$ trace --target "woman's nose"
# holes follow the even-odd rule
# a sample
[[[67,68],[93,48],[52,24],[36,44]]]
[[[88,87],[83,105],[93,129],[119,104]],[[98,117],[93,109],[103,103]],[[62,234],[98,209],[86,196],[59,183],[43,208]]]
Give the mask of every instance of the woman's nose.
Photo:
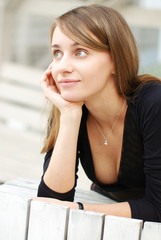
[[[69,57],[63,56],[59,63],[58,69],[59,67],[59,72],[63,73],[68,72],[69,72],[69,73],[73,71],[73,65],[71,59]]]

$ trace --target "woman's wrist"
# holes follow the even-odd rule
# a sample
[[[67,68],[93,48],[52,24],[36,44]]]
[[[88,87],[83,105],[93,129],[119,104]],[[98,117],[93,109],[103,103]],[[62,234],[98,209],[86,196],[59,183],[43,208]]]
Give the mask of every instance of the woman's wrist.
[[[80,111],[71,111],[63,113],[60,115],[60,123],[61,123],[65,122],[67,125],[68,121],[71,125],[72,124],[76,122],[77,122],[79,123],[81,119],[82,115],[82,110],[78,110]]]
[[[84,206],[83,203],[79,202],[77,202],[78,206],[78,207],[80,210],[84,210]]]

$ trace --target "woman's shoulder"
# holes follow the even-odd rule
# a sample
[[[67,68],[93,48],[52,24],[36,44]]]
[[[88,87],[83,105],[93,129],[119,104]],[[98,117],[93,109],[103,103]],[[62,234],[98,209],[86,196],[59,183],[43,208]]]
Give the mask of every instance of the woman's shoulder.
[[[161,83],[155,81],[147,83],[141,87],[140,88],[135,94],[132,100],[128,102],[128,107],[134,118],[135,118],[136,122],[143,123],[148,120],[150,121],[155,117],[161,121]]]
[[[130,107],[137,109],[140,108],[140,109],[144,109],[148,108],[153,105],[154,106],[155,104],[160,105],[161,105],[161,82],[158,82],[154,81],[145,84],[138,89],[133,96],[130,101],[128,101],[129,108]]]
[[[154,82],[150,82],[143,85],[135,94],[135,102],[138,103],[143,103],[141,104],[145,103],[147,104],[150,103],[154,103],[158,101],[161,103],[161,82],[160,82],[152,81]]]

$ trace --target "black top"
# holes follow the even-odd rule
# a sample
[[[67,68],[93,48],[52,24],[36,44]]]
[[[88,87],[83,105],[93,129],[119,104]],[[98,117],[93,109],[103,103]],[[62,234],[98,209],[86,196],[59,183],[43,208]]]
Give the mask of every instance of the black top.
[[[77,174],[79,158],[89,179],[93,182],[97,184],[107,192],[108,192],[108,196],[118,201],[127,201],[130,205],[132,213],[132,217],[146,221],[157,221],[161,222],[161,84],[154,82],[144,85],[135,95],[133,101],[129,102],[125,118],[123,140],[122,151],[119,171],[118,180],[115,184],[105,185],[100,183],[96,178],[92,156],[86,126],[86,121],[88,113],[87,109],[83,106],[83,114],[80,127],[79,137],[78,139],[76,172]],[[63,194],[53,191],[47,187],[42,178],[39,187],[38,196],[55,198],[63,200],[73,201],[76,186],[68,192]],[[48,166],[52,152],[52,148],[45,156],[44,169],[44,174]]]

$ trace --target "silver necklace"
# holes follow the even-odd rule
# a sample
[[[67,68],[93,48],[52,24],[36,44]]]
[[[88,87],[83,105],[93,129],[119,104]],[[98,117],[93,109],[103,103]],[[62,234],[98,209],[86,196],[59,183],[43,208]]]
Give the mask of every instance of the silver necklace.
[[[106,137],[100,128],[98,123],[96,119],[95,119],[97,127],[104,139],[104,144],[105,146],[108,145],[108,137],[114,128],[122,112],[124,108],[124,106],[126,102],[126,100],[124,100],[123,104],[120,111],[115,120],[109,132],[107,137]]]

